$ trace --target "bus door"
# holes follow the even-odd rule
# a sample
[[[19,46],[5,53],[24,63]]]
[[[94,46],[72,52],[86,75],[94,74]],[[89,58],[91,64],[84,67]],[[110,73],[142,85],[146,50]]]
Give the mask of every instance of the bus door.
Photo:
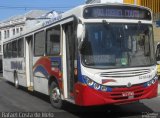
[[[76,58],[76,47],[75,49],[76,43],[75,32],[76,30],[74,28],[74,22],[69,22],[71,23],[68,23],[64,25],[63,26],[63,45],[66,45],[64,46],[63,47],[63,53],[66,57],[65,58],[67,59],[63,60],[65,59],[62,60],[66,62],[63,62],[63,66],[67,66],[64,69],[66,68],[66,72],[63,76],[63,80],[64,79],[66,78],[67,90],[67,94],[68,92],[67,97],[70,98],[74,98],[74,85],[76,81],[76,77],[77,78],[74,71],[75,71],[76,66],[77,66],[75,62]],[[64,77],[65,76],[67,77]]]
[[[33,36],[30,36],[26,37],[26,70],[27,82],[27,86],[30,88],[28,89],[33,89],[33,69],[32,71],[33,63]]]

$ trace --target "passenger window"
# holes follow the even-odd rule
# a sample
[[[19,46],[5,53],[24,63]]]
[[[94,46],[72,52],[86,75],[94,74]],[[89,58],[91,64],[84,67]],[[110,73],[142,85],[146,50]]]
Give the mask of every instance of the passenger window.
[[[47,55],[59,55],[60,51],[60,26],[56,26],[52,28],[48,30],[47,31]]]
[[[7,44],[4,44],[3,46],[3,50],[4,58],[7,58]]]
[[[7,54],[8,58],[11,58],[12,56],[12,43],[11,42],[7,44]]]
[[[43,31],[36,33],[35,36],[34,51],[34,55],[37,56],[44,56],[45,52],[45,32]]]
[[[15,58],[17,57],[17,40],[16,40],[12,42],[12,57]]]
[[[24,57],[24,40],[23,39],[24,38],[18,40],[18,57]]]

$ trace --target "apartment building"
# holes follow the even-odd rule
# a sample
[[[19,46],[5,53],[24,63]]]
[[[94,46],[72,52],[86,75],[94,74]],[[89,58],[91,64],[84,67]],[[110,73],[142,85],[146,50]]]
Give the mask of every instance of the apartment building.
[[[9,18],[9,19],[2,21],[0,21],[0,71],[2,71],[2,63],[3,47],[3,41],[7,40],[6,39],[11,37],[19,33],[20,33],[26,29],[24,28],[28,26],[27,25],[32,23],[33,25],[33,23],[42,21],[42,20],[47,18],[46,14],[50,15],[50,12],[42,10],[33,10],[28,12],[23,15],[21,15]]]

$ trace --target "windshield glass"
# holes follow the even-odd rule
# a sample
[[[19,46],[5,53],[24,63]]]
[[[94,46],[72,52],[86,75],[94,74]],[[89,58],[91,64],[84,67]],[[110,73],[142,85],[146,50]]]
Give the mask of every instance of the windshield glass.
[[[142,23],[134,24],[113,24],[101,23],[97,24],[93,23],[87,23],[89,24],[85,24],[86,31],[85,38],[82,44],[81,51],[82,57],[82,61],[83,65],[95,68],[114,68],[129,67],[146,66],[153,65],[155,62],[154,52],[152,31],[152,27],[151,25],[141,24]]]

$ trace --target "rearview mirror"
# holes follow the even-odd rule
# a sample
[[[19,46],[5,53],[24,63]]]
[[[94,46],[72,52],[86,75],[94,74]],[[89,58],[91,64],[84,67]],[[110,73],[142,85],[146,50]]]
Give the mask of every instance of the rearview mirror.
[[[85,34],[85,30],[83,25],[82,24],[78,24],[77,29],[77,37],[79,40],[84,38]]]

